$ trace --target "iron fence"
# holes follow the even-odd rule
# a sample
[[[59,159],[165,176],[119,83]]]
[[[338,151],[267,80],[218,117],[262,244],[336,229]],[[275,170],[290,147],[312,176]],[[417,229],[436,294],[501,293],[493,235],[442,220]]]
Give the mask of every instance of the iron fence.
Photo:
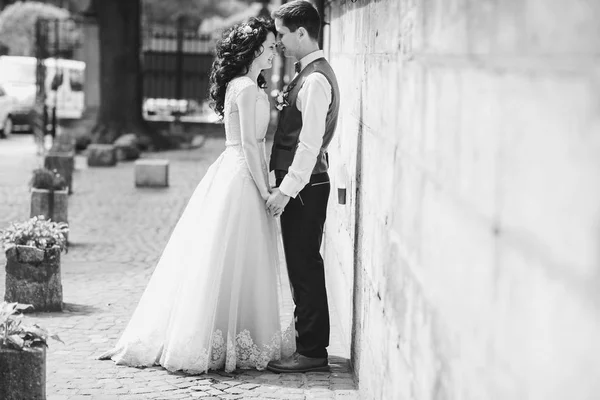
[[[164,113],[172,115],[179,115],[192,112],[194,107],[200,107],[208,97],[209,75],[214,56],[214,39],[208,35],[200,35],[196,31],[185,30],[179,22],[176,28],[165,28],[151,27],[144,32],[142,43],[142,62],[143,84],[144,110],[149,115]]]

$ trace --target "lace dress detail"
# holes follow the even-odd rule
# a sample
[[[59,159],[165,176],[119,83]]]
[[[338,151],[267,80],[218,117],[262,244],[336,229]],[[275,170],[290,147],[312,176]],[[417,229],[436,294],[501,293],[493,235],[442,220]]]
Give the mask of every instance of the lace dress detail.
[[[243,154],[239,111],[236,102],[236,100],[240,93],[249,86],[256,85],[250,78],[244,77],[240,77],[231,81],[228,86],[226,91],[224,107],[224,121],[226,136],[226,144],[231,156],[237,159],[242,175],[249,179],[252,179],[250,172],[249,160]],[[266,159],[265,138],[266,132],[269,124],[270,106],[267,94],[262,89],[258,89],[256,100],[256,134],[255,139],[259,145],[260,157],[259,164],[254,167],[260,169],[265,181],[268,182],[268,164]]]
[[[255,138],[259,154],[252,154],[252,162],[247,156],[249,150],[243,150],[238,108],[235,102],[240,92],[255,82],[242,76],[231,81],[226,92],[224,114],[227,144],[226,149],[210,167],[192,195],[169,240],[134,313],[116,346],[98,358],[114,360],[118,364],[140,367],[160,365],[171,371],[183,371],[196,374],[213,369],[232,371],[237,368],[264,369],[268,362],[292,354],[295,349],[295,338],[292,316],[287,320],[279,314],[282,297],[291,297],[289,282],[283,262],[281,240],[278,235],[274,219],[267,214],[256,178],[256,171],[266,178],[267,174],[264,139],[269,121],[269,102],[263,90],[257,91]]]
[[[251,86],[257,86],[250,78],[244,77],[239,77],[232,80],[228,85],[225,96],[224,109],[224,121],[227,143],[237,144],[241,144],[241,132],[238,107],[236,103],[236,99],[243,90]],[[256,140],[264,140],[269,122],[269,112],[270,108],[267,94],[260,87],[257,91],[256,106]]]

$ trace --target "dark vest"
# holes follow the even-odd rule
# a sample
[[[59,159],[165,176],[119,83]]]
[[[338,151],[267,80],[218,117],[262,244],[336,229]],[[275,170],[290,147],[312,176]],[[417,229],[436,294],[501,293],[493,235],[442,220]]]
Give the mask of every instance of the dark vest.
[[[312,173],[322,173],[328,171],[328,160],[327,149],[333,137],[337,123],[339,108],[339,88],[335,74],[327,61],[322,57],[309,64],[291,81],[286,89],[289,93],[287,98],[288,106],[284,107],[280,114],[277,129],[275,133],[270,162],[270,170],[281,170],[287,172],[293,160],[299,141],[299,137],[302,126],[302,114],[296,106],[296,100],[299,92],[308,76],[312,73],[322,73],[332,87],[332,99],[328,109],[322,146]]]

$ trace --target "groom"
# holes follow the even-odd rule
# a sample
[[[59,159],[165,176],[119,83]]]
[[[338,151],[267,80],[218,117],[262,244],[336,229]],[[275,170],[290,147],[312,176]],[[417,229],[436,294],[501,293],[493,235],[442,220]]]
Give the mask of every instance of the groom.
[[[312,4],[303,0],[296,0],[284,4],[273,14],[281,48],[285,56],[297,59],[295,76],[288,86],[286,106],[282,109],[275,136],[270,162],[270,170],[274,171],[277,185],[267,202],[267,209],[274,216],[280,215],[285,255],[295,303],[296,353],[289,359],[269,363],[267,368],[274,372],[303,372],[328,370],[328,352],[330,327],[323,258],[319,255],[330,189],[327,148],[332,139],[337,124],[340,96],[335,74],[318,45],[321,23],[319,14]]]

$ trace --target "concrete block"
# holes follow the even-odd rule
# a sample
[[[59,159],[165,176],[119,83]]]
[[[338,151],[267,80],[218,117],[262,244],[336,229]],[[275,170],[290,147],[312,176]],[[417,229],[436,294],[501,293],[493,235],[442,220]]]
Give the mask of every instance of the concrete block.
[[[112,145],[98,144],[91,144],[88,148],[88,166],[94,167],[97,166],[115,166],[117,162],[116,148]]]
[[[136,187],[168,187],[168,181],[169,161],[161,159],[144,159],[135,161],[135,183]]]

